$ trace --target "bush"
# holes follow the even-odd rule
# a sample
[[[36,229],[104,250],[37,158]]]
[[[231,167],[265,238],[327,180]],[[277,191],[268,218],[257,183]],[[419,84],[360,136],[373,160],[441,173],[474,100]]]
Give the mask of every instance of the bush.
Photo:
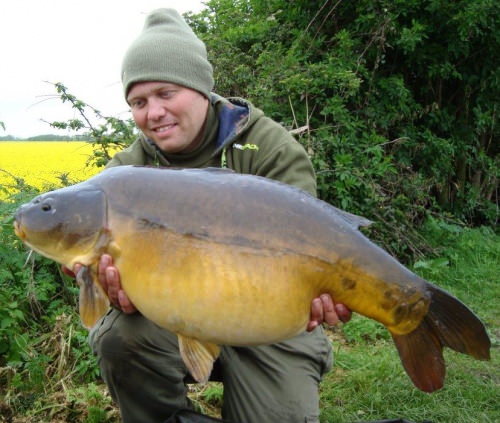
[[[272,117],[293,129],[301,128],[301,141],[311,156],[318,173],[319,191],[321,198],[351,212],[362,214],[380,224],[371,235],[402,259],[409,260],[413,254],[431,251],[413,231],[430,215],[446,213],[471,225],[496,225],[499,217],[498,200],[500,173],[498,104],[500,89],[496,59],[500,52],[500,39],[498,35],[500,4],[487,0],[461,1],[419,1],[401,2],[371,1],[326,3],[322,1],[243,1],[211,0],[201,13],[187,17],[206,43],[215,71],[216,89],[221,95],[247,97]]]

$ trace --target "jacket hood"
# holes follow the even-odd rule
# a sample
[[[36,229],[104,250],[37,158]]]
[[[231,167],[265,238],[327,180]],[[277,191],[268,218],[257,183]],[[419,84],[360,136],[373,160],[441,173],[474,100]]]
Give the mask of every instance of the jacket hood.
[[[258,119],[264,115],[263,111],[255,107],[248,101],[242,98],[236,97],[228,98],[224,98],[216,94],[212,94],[212,104],[219,118],[219,130],[216,145],[216,150],[214,154],[218,154],[221,150],[236,141],[239,135],[243,133]]]

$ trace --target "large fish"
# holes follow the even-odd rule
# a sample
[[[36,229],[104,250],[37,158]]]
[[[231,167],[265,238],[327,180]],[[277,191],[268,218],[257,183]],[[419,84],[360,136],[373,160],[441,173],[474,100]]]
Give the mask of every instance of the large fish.
[[[15,233],[33,250],[70,268],[79,263],[85,266],[80,273],[80,311],[84,325],[90,328],[107,309],[108,301],[96,277],[98,261],[103,252],[111,254],[120,273],[123,289],[140,312],[159,325],[178,334],[181,356],[195,379],[206,382],[221,345],[245,346],[272,343],[292,337],[305,330],[309,317],[311,300],[324,292],[356,312],[381,322],[391,333],[406,371],[419,389],[429,393],[443,386],[445,371],[442,349],[446,346],[479,359],[489,359],[490,340],[481,321],[459,300],[411,272],[357,230],[365,222],[362,218],[343,212],[295,188],[264,178],[215,169],[178,170],[122,166],[106,170],[85,182],[41,195],[18,209],[15,220]]]

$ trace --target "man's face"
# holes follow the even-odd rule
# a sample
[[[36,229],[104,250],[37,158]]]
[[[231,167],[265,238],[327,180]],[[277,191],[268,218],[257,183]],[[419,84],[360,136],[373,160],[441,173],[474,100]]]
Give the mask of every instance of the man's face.
[[[139,129],[165,153],[189,152],[197,146],[201,140],[203,128],[206,120],[208,109],[208,99],[197,91],[171,83],[159,82],[141,82],[133,85],[127,97],[127,101],[130,105],[133,117]]]

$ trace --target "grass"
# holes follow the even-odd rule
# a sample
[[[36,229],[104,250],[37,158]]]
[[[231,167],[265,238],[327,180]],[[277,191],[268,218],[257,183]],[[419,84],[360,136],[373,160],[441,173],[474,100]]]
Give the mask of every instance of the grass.
[[[493,343],[491,361],[479,361],[446,349],[447,374],[444,389],[431,394],[425,394],[415,389],[404,371],[395,348],[386,331],[376,322],[357,316],[343,328],[334,332],[333,342],[336,347],[336,363],[333,371],[328,374],[321,386],[322,423],[342,423],[402,418],[417,422],[427,421],[443,423],[500,423],[500,298],[500,237],[487,228],[469,229],[432,222],[427,226],[425,235],[439,251],[439,257],[415,263],[415,271],[430,281],[448,290],[465,302],[478,314],[486,325]]]
[[[497,347],[493,352],[492,361],[488,362],[479,361],[451,352],[444,353],[447,364],[447,375],[445,387],[441,390],[432,394],[426,394],[419,391],[414,387],[401,366],[397,352],[390,341],[379,341],[369,344],[340,346],[336,352],[336,364],[334,370],[327,376],[322,384],[321,398],[322,408],[322,422],[337,422],[341,423],[402,418],[417,422],[423,421],[465,423],[491,423],[500,421],[500,405],[498,400],[500,392],[500,355]]]

